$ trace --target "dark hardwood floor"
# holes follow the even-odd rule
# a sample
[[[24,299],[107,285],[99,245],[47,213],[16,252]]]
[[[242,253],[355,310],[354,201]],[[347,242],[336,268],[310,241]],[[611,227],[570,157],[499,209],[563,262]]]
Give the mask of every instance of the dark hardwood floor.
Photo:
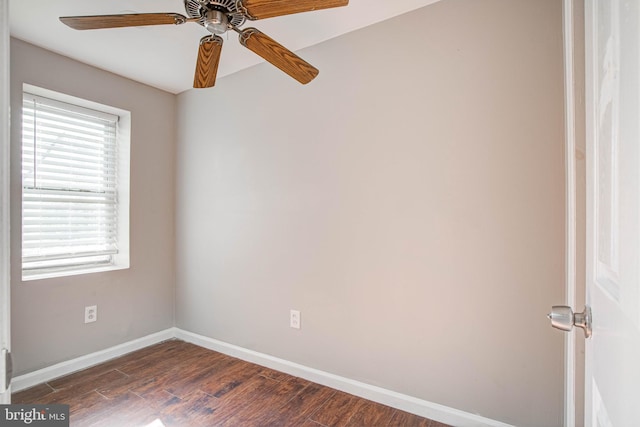
[[[62,403],[70,405],[71,426],[139,427],[208,426],[294,426],[309,427],[332,426],[400,426],[447,427],[441,423],[423,418],[298,378],[234,358],[178,340],[171,340],[132,353],[76,373],[13,394],[11,403]]]

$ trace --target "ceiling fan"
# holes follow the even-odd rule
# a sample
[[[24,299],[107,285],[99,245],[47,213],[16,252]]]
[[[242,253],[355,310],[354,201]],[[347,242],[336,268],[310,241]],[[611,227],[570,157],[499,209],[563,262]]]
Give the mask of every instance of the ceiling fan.
[[[60,17],[60,21],[73,29],[80,30],[174,24],[179,25],[189,22],[200,24],[211,33],[200,40],[194,80],[194,88],[206,88],[214,86],[223,42],[221,35],[230,30],[237,32],[241,44],[301,83],[306,84],[318,75],[319,70],[268,36],[254,28],[239,28],[248,20],[255,20],[336,7],[346,6],[349,0],[183,0],[188,17],[177,13],[150,13]]]

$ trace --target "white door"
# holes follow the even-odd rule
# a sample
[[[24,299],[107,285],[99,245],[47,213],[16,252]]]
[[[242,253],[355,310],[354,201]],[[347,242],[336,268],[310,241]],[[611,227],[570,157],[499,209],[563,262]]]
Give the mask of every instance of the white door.
[[[587,140],[587,303],[593,310],[593,337],[586,342],[585,403],[585,421],[587,426],[608,426],[619,427],[640,425],[640,0],[587,0],[586,5]]]
[[[6,386],[7,359],[6,354],[10,348],[10,324],[9,307],[10,303],[9,274],[9,37],[8,0],[0,0],[0,403],[10,403],[10,390]]]

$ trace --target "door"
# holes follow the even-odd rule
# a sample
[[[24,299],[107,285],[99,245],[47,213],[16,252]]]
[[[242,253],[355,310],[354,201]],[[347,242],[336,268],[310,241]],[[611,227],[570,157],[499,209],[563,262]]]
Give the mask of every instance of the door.
[[[7,387],[9,366],[8,352],[10,348],[10,319],[9,312],[10,298],[9,279],[10,275],[9,262],[9,35],[8,0],[0,0],[0,403],[10,403],[10,391]]]
[[[586,52],[587,94],[587,258],[586,262],[587,302],[593,312],[593,337],[586,342],[585,397],[585,421],[587,426],[638,426],[640,422],[640,0],[594,0],[586,2]]]

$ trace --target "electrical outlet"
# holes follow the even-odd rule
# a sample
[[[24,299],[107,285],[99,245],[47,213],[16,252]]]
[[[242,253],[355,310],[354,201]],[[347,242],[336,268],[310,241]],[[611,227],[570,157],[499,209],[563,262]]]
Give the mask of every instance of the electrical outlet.
[[[301,316],[300,311],[296,310],[290,310],[290,326],[291,328],[300,329],[301,327]]]
[[[86,306],[85,309],[85,318],[84,323],[89,323],[97,321],[97,306],[95,305],[93,306]]]

